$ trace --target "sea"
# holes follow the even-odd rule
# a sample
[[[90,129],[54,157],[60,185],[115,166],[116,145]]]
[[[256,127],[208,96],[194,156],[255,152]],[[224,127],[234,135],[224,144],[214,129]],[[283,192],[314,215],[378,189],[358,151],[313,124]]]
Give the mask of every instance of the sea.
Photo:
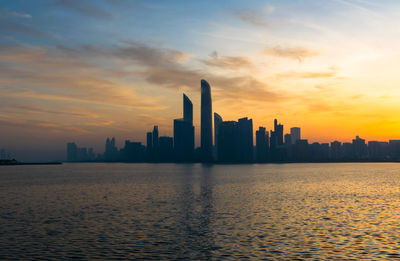
[[[90,260],[96,259],[107,260],[295,260],[387,260],[400,258],[400,163],[334,163],[312,164],[252,164],[234,165],[170,164],[67,163],[62,165],[0,166],[0,260],[54,260],[67,259]]]

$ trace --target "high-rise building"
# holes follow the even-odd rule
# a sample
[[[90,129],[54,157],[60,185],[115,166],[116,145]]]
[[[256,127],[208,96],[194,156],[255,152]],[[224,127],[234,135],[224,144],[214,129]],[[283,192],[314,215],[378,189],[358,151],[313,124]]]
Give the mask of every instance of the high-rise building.
[[[283,129],[283,125],[278,123],[277,119],[275,119],[274,122],[274,133],[275,131],[277,145],[280,146],[284,144],[284,138]]]
[[[292,144],[295,144],[297,140],[300,140],[301,138],[301,132],[299,127],[292,127],[290,130],[291,140]]]
[[[173,139],[172,137],[162,136],[160,137],[159,138],[159,160],[164,161],[171,161],[173,158]]]
[[[201,152],[203,161],[212,161],[212,143],[213,145],[212,138],[212,107],[211,90],[210,86],[207,81],[201,79]]]
[[[373,141],[369,141],[368,144],[368,157],[371,159],[383,159],[389,155],[389,143],[387,142]]]
[[[237,157],[237,121],[222,121],[219,125],[217,144],[217,155],[218,161],[225,162],[235,162]]]
[[[175,159],[178,161],[189,161],[193,160],[194,154],[194,138],[193,113],[193,107],[192,103],[188,97],[184,93],[183,98],[183,105],[184,117],[181,119],[174,119],[174,149]]]
[[[219,125],[223,120],[221,116],[217,113],[215,111],[214,116],[214,142],[215,146],[217,146],[218,134],[218,129]]]
[[[123,150],[123,160],[129,162],[141,162],[145,160],[145,147],[140,143],[142,142],[132,142],[128,140],[125,141],[125,146]]]
[[[237,125],[237,160],[241,162],[249,162],[253,161],[253,128],[252,119],[249,119],[246,117],[238,120]]]
[[[256,131],[256,161],[259,162],[266,162],[268,157],[268,132],[266,132],[266,128],[262,127],[258,127],[260,128]]]
[[[193,124],[193,105],[190,99],[184,94],[183,95],[183,119],[185,122],[189,122],[192,126]]]
[[[153,133],[152,135],[153,141],[152,145],[153,144],[152,148],[153,150],[153,157],[157,157],[159,141],[159,137],[157,136],[159,136],[158,127],[156,124],[153,128]]]
[[[330,145],[330,158],[333,160],[337,160],[343,157],[342,152],[342,146],[341,142],[337,141],[332,141]]]
[[[77,145],[73,142],[69,142],[71,143],[67,143],[67,161],[73,162],[78,160],[78,149]],[[2,158],[3,160],[3,155]]]
[[[291,134],[285,134],[284,137],[284,144],[285,146],[289,146],[292,145],[291,138]]]
[[[153,137],[152,132],[147,132],[146,137],[146,155],[148,159],[151,159],[152,153],[153,149],[152,151],[153,145]]]
[[[118,157],[118,150],[116,146],[115,145],[115,140],[114,136],[111,140],[108,138],[107,138],[105,146],[104,159],[104,160],[109,161],[116,161]]]
[[[367,157],[367,153],[368,153],[367,147],[364,139],[362,139],[358,136],[356,136],[356,139],[353,139],[352,142],[353,147],[354,151],[354,155],[356,159],[360,159],[365,158]]]

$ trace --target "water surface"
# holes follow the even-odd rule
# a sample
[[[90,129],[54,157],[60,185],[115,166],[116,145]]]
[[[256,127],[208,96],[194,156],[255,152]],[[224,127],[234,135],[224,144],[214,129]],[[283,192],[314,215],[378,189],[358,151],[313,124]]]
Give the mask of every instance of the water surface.
[[[0,166],[0,259],[67,259],[71,258],[92,259],[180,259],[213,260],[246,258],[255,260],[332,259],[385,259],[400,258],[400,164],[388,163],[348,163],[342,164],[226,165],[176,164],[73,164],[37,166]]]

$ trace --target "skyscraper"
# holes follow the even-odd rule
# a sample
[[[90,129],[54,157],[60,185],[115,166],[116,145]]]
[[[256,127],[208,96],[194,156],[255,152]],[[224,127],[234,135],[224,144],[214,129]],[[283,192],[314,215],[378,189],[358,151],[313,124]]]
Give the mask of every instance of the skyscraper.
[[[151,159],[153,148],[152,150],[153,144],[153,137],[152,132],[147,132],[146,137],[146,153],[147,159]]]
[[[253,128],[252,119],[249,119],[246,117],[238,120],[237,127],[237,160],[243,162],[249,162],[253,161]]]
[[[159,135],[158,131],[158,127],[156,124],[153,128],[153,135],[152,133],[153,143],[152,150],[153,160],[158,160],[159,146],[159,139],[158,135]]]
[[[207,81],[201,79],[201,152],[203,161],[212,161],[212,143],[213,145],[212,138],[212,109],[211,90],[210,86]]]
[[[257,162],[265,162],[267,161],[268,153],[268,133],[264,127],[259,127],[259,128],[256,132],[256,158]]]
[[[158,127],[156,124],[153,128],[153,136],[152,134],[153,140],[153,150],[156,150],[158,147],[158,141],[159,143],[158,134]]]
[[[282,124],[278,124],[278,122],[276,118],[274,121],[274,129],[277,141],[276,139],[276,141],[278,146],[280,146],[284,144],[283,126]]]
[[[74,162],[72,161],[77,161],[78,157],[77,152],[78,154],[78,149],[77,145],[73,142],[69,142],[71,143],[67,143],[67,161]],[[1,157],[1,159],[5,159],[6,158],[5,154],[5,150],[2,150]]]
[[[217,141],[217,157],[219,161],[224,162],[235,162],[237,157],[237,121],[224,121],[219,124],[218,138]]]
[[[190,99],[184,94],[183,95],[183,120],[186,122],[190,122],[188,123],[193,124],[193,105]]]
[[[292,144],[295,144],[297,140],[300,140],[301,139],[301,135],[300,128],[298,127],[292,127],[290,130],[291,140]]]
[[[188,97],[183,93],[183,119],[174,119],[174,142],[173,140],[175,159],[178,161],[189,161],[193,160],[194,150],[194,137],[193,114],[193,107],[192,103]]]
[[[221,116],[217,113],[214,113],[214,144],[217,149],[218,139],[218,130],[219,126],[222,122],[223,120]]]

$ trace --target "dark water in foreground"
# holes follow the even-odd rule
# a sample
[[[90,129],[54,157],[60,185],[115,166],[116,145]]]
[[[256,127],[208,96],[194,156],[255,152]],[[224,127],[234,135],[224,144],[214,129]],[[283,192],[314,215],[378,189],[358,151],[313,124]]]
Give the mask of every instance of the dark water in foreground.
[[[343,164],[236,165],[227,165],[121,164],[66,164],[59,166],[0,166],[0,259],[68,259],[72,258],[93,259],[140,259],[144,258],[163,259],[242,259],[329,259],[385,259],[400,258],[400,164],[356,164]]]

